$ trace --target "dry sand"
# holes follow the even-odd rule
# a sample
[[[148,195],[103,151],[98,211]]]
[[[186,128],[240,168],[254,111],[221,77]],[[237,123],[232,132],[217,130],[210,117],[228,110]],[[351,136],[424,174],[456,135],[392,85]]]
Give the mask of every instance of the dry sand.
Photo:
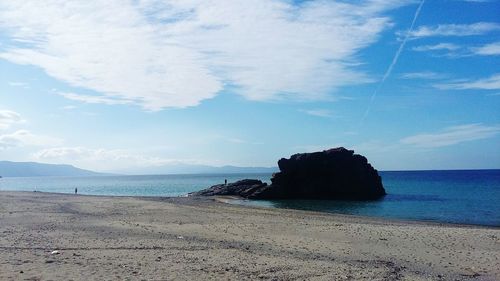
[[[103,197],[21,192],[0,192],[0,280],[275,280],[500,280],[500,229],[480,227],[407,222],[289,210],[265,209],[230,205],[209,199]],[[56,249],[60,254],[51,254]]]

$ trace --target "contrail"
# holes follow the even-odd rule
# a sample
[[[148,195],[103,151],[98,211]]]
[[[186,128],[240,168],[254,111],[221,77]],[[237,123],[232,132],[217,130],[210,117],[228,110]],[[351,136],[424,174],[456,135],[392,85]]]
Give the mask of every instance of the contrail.
[[[425,0],[422,0],[419,5],[414,15],[411,25],[398,49],[393,57],[392,61],[371,97],[369,105],[360,123],[363,124],[370,111],[372,105],[381,87],[386,80],[390,75],[399,58],[400,55],[407,41],[408,40],[413,29],[416,21],[419,15]]]

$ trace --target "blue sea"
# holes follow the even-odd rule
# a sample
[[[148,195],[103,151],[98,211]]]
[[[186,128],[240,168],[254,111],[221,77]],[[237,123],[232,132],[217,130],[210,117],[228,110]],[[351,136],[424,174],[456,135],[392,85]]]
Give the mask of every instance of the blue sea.
[[[384,186],[388,194],[381,200],[366,202],[346,201],[288,200],[266,201],[238,200],[233,203],[263,207],[300,209],[336,213],[402,219],[495,226],[500,226],[500,170],[451,170],[447,171],[390,171],[380,172]],[[76,187],[79,194],[125,196],[182,196],[190,192],[202,189],[215,184],[223,183],[226,178],[230,182],[245,178],[255,178],[268,182],[272,174],[246,174],[214,175],[201,174],[197,175],[117,176],[82,177],[52,177],[0,178],[0,190],[15,190],[66,193],[73,193]]]

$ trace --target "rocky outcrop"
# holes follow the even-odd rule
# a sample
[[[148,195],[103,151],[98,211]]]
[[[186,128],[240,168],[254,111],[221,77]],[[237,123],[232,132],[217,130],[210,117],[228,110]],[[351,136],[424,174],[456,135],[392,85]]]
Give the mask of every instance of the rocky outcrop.
[[[212,196],[219,195],[234,196],[249,197],[258,190],[267,188],[268,187],[267,183],[263,183],[263,182],[259,180],[249,179],[245,179],[232,183],[215,185],[207,189],[202,190],[197,192],[190,193],[189,196]]]
[[[334,199],[367,200],[378,199],[386,194],[382,184],[381,178],[376,170],[370,165],[365,157],[354,153],[354,151],[341,147],[320,152],[296,154],[287,159],[283,158],[278,161],[280,172],[274,174],[271,180],[272,184],[268,185],[257,180],[245,180],[225,185],[217,185],[194,194],[198,195],[236,195],[251,199]]]
[[[248,198],[265,199],[346,199],[363,200],[376,199],[386,194],[381,179],[376,170],[370,165],[365,157],[354,153],[354,151],[341,147],[320,152],[296,154],[287,159],[283,158],[278,161],[280,172],[273,175],[272,184],[266,189],[262,190],[257,194],[251,194]]]

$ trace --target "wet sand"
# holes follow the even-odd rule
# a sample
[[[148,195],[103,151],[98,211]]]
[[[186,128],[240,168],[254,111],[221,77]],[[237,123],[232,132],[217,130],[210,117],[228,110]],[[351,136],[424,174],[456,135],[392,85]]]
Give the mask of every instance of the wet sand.
[[[231,205],[205,198],[153,198],[105,197],[24,192],[2,192],[0,198],[0,280],[264,280],[500,280],[500,228],[409,222],[291,210],[267,209]]]

